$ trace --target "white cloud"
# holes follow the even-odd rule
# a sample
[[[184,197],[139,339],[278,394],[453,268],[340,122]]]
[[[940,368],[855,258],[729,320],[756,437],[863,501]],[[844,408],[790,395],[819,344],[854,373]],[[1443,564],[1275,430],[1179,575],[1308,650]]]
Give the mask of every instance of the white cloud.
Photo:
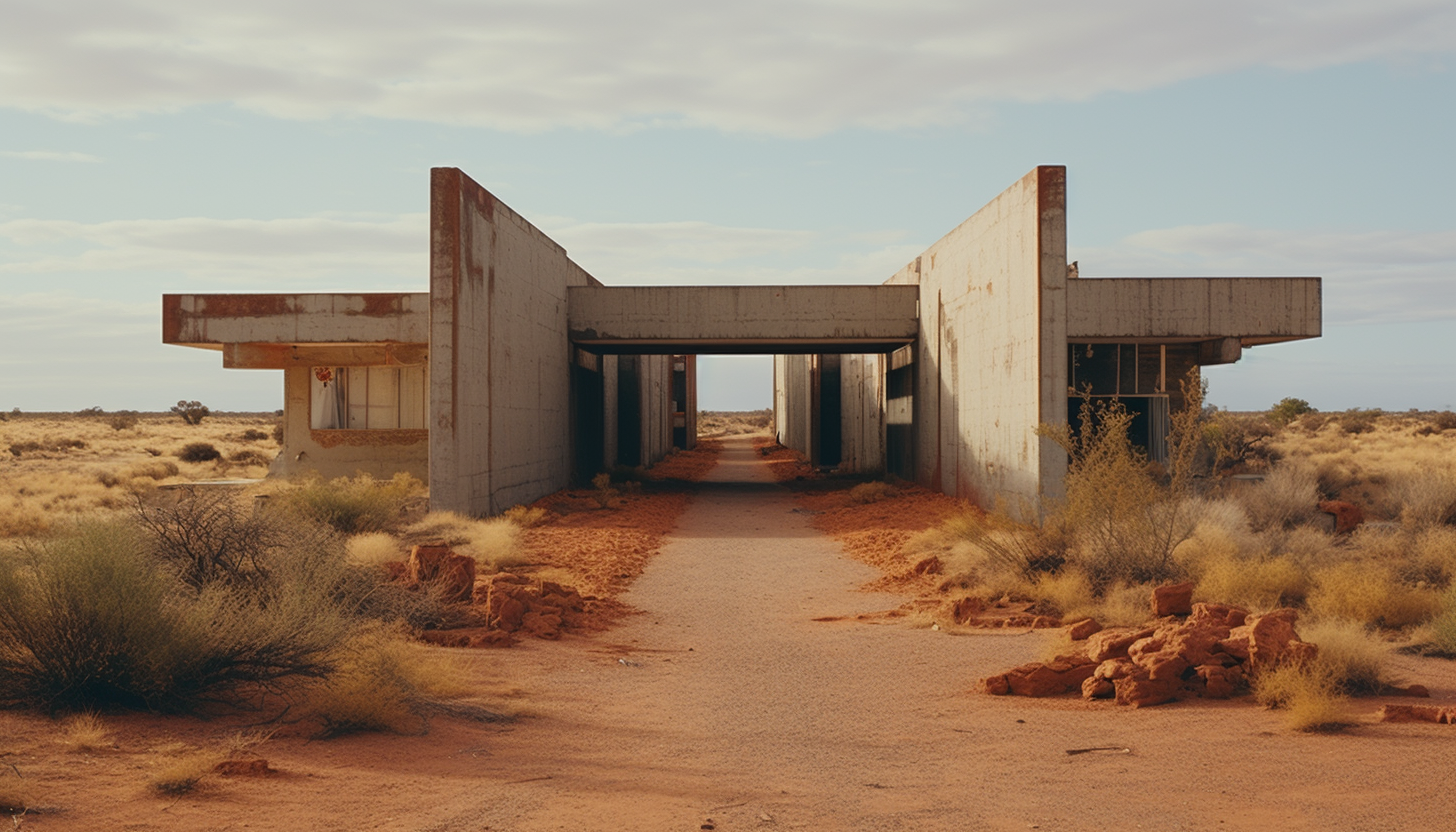
[[[0,150],[0,157],[14,158],[35,161],[67,162],[78,163],[98,163],[102,161],[98,156],[76,152],[39,150],[27,151],[12,151]]]
[[[1259,66],[1304,69],[1368,60],[1406,61],[1450,52],[1456,40],[1456,7],[1447,0],[1249,0],[1196,4],[1152,0],[1058,1],[1013,4],[998,0],[912,0],[844,2],[821,0],[754,0],[715,4],[652,0],[480,0],[313,2],[258,0],[245,4],[184,0],[10,0],[0,38],[0,105],[86,119],[223,102],[290,119],[360,114],[531,131],[563,126],[618,129],[674,123],[790,135],[814,134],[846,126],[899,127],[965,121],[984,101],[1080,99],[1110,91],[1147,89],[1196,77]]]
[[[422,213],[377,218],[312,217],[269,220],[190,218],[159,220],[128,220],[88,223],[60,220],[18,219],[0,223],[0,238],[12,244],[0,249],[0,275],[34,275],[62,272],[177,272],[200,279],[285,283],[293,280],[356,271],[392,275],[422,286],[427,282],[427,219]]]
[[[1130,236],[1114,247],[1074,251],[1083,276],[1227,275],[1314,276],[1324,277],[1323,297],[1326,322],[1383,323],[1456,319],[1456,230],[1429,232],[1379,231],[1291,230],[1253,228],[1232,223],[1144,231]]]

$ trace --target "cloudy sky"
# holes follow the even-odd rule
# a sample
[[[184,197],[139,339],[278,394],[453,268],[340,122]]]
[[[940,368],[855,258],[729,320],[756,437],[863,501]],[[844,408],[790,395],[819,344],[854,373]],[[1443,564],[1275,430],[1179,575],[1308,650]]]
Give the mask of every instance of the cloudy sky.
[[[218,354],[160,345],[161,293],[426,290],[428,168],[457,165],[562,243],[578,263],[607,283],[879,283],[1036,164],[1066,164],[1069,178],[1069,252],[1084,276],[1313,275],[1325,277],[1325,338],[1258,348],[1210,374],[1214,404],[1252,410],[1295,395],[1321,408],[1456,408],[1456,5],[1448,0],[1262,0],[1258,2],[877,0],[687,3],[662,0],[350,0],[248,0],[0,0],[0,410],[164,409],[181,397],[221,410],[281,407],[281,372],[222,370]],[[717,357],[703,360],[702,407],[745,410],[769,405],[767,360]]]

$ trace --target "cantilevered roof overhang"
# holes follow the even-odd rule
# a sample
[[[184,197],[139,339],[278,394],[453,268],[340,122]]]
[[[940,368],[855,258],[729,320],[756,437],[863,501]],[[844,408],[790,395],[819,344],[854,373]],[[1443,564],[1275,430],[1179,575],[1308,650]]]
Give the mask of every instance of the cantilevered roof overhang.
[[[914,341],[918,333],[918,285],[836,286],[624,287],[572,287],[568,289],[568,328],[571,341],[585,351],[608,354],[690,353],[788,354],[807,353],[888,353]]]
[[[321,365],[405,365],[425,363],[428,353],[429,323],[429,293],[351,293],[347,294],[169,294],[163,296],[163,343],[222,351],[224,367],[268,369]]]
[[[1078,278],[1067,281],[1067,338],[1068,342],[1174,343],[1236,339],[1242,347],[1320,337],[1322,308],[1320,277],[1247,278]]]

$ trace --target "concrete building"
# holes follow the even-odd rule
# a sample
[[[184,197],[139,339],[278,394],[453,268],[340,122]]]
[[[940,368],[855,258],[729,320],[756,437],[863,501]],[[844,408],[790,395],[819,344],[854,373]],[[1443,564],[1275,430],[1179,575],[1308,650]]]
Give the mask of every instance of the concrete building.
[[[455,168],[432,170],[429,292],[343,295],[166,295],[163,300],[163,342],[222,351],[224,367],[284,369],[286,439],[274,471],[387,475],[403,469],[429,481],[432,507],[476,514],[495,514],[618,464],[648,464],[696,440],[696,353],[774,353],[775,419],[779,439],[822,466],[863,473],[888,472],[985,505],[998,495],[1036,500],[1060,493],[1066,456],[1035,432],[1037,425],[1067,422],[1071,390],[1122,398],[1138,415],[1136,438],[1158,457],[1170,414],[1180,406],[1179,381],[1198,366],[1236,361],[1244,348],[1320,335],[1319,278],[1076,279],[1066,261],[1065,169],[1047,166],[1034,170],[880,286],[605,287],[570,260],[561,247]]]

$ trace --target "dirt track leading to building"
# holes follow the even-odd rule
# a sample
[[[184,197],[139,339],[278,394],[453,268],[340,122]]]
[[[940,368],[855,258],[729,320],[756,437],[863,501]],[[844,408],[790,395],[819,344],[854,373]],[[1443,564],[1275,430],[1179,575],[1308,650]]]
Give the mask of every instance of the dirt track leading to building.
[[[195,743],[231,728],[140,715],[116,716],[119,751],[36,759],[21,751],[50,729],[44,718],[0,715],[0,740],[10,731],[20,770],[50,781],[50,799],[64,809],[23,819],[25,829],[553,830],[1030,830],[1338,830],[1446,828],[1456,779],[1456,729],[1447,726],[1367,724],[1336,736],[1293,734],[1248,700],[1187,702],[1133,711],[1105,703],[992,697],[972,691],[982,677],[1039,656],[1045,633],[983,632],[955,635],[890,623],[815,620],[895,607],[904,599],[857,590],[878,573],[843,556],[837,544],[812,528],[790,491],[774,483],[746,438],[727,440],[723,455],[663,548],[623,600],[643,611],[604,634],[464,654],[482,688],[518,688],[528,716],[506,727],[439,718],[424,737],[357,735],[324,742],[278,737],[259,749],[281,773],[267,778],[239,778],[176,802],[143,793],[132,749],[172,731]],[[1449,662],[1404,659],[1404,669],[1443,702],[1456,700]],[[1117,748],[1068,756],[1068,749]]]
[[[438,828],[547,829],[756,829],[1300,829],[1437,828],[1445,820],[1455,770],[1448,733],[1432,727],[1381,725],[1360,729],[1365,736],[1294,736],[1249,701],[1187,703],[1137,711],[1079,702],[992,698],[970,691],[983,676],[1037,656],[1042,636],[990,633],[956,636],[898,625],[813,620],[893,607],[902,599],[856,591],[877,573],[842,556],[836,544],[811,528],[786,489],[775,485],[745,440],[732,440],[667,544],[624,600],[645,611],[596,642],[549,646],[506,656],[544,697],[538,707],[544,719],[503,737],[492,758],[495,777],[516,774],[518,794],[493,806],[490,799]],[[1132,752],[1065,753],[1104,745]],[[562,662],[559,647],[578,654]]]

